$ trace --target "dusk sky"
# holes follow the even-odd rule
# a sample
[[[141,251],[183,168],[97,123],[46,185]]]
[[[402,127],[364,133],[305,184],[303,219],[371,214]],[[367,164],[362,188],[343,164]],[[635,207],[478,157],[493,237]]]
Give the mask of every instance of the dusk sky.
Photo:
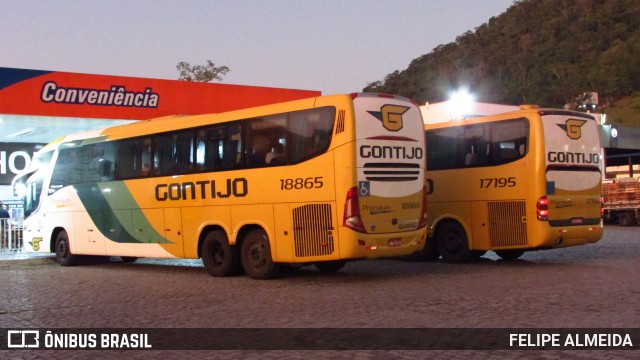
[[[8,67],[177,80],[176,64],[181,61],[204,65],[210,59],[218,66],[227,65],[231,70],[223,79],[223,83],[316,90],[326,94],[358,92],[372,81],[380,80],[393,71],[406,69],[412,60],[487,22],[491,17],[498,16],[513,4],[513,0],[188,0],[82,0],[0,0],[0,30],[2,37],[0,44],[0,67]]]

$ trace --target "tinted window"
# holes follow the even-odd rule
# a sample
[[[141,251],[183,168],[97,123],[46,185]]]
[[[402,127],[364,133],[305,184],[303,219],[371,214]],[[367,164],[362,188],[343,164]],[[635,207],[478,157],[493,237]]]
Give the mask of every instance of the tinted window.
[[[192,171],[194,160],[193,137],[193,130],[190,129],[185,131],[166,133],[154,136],[153,147],[154,151],[153,172],[154,175],[163,176],[167,175],[188,173]]]
[[[335,108],[331,107],[321,108],[274,115],[252,120],[248,129],[245,167],[251,168],[256,167],[295,164],[307,160],[324,153],[330,145],[335,115]]]
[[[196,130],[195,155],[195,171],[213,171],[235,169],[241,167],[241,135],[239,123],[231,123],[229,124],[217,125],[212,127],[200,128]]]
[[[330,107],[273,115],[242,122],[235,122],[164,133],[148,136],[83,145],[71,143],[61,145],[53,173],[50,192],[72,184],[141,178],[152,176],[169,176],[189,173],[292,164],[306,160],[324,153],[330,144],[335,114],[335,109]]]
[[[529,124],[527,118],[518,119],[430,130],[426,132],[427,146],[427,168],[431,170],[452,169],[470,167],[495,166],[514,161],[526,156],[528,149]]]
[[[125,179],[141,177],[147,177],[150,175],[151,167],[151,137],[144,137],[142,138],[135,138],[118,141],[116,148],[117,157],[116,162],[116,179],[120,180]]]

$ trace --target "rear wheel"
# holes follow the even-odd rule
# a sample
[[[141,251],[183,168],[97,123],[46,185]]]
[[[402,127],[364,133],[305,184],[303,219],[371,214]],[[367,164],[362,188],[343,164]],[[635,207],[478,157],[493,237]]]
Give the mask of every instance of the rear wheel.
[[[423,257],[425,261],[436,261],[440,256],[440,254],[437,247],[437,239],[435,238],[427,238],[426,241],[425,245],[422,252]]]
[[[473,255],[469,249],[467,235],[463,228],[457,222],[448,222],[440,226],[436,234],[437,248],[444,261],[453,263],[466,262],[472,259]]]
[[[255,279],[268,279],[274,276],[279,271],[279,264],[273,262],[271,254],[269,241],[266,234],[263,230],[252,230],[243,239],[241,250],[241,260],[242,266],[246,274]]]
[[[218,230],[209,233],[204,240],[202,250],[202,258],[206,271],[211,275],[217,277],[222,277],[235,274],[238,272],[239,264],[239,254],[236,246],[229,245],[225,232]]]
[[[510,250],[497,250],[493,251],[502,259],[505,260],[513,260],[517,259],[524,254],[524,250],[520,249],[512,249]]]
[[[62,266],[71,266],[77,264],[78,257],[72,254],[71,254],[68,236],[66,231],[62,231],[57,234],[55,242],[55,258],[57,263]]]

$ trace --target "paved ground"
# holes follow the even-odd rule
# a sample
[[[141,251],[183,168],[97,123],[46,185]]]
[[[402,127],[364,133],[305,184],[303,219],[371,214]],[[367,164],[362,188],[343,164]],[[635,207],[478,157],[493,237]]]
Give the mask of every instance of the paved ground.
[[[246,277],[214,278],[207,275],[199,261],[146,259],[130,264],[115,261],[94,263],[73,267],[59,267],[51,257],[0,262],[0,328],[259,328],[601,328],[640,328],[640,282],[637,275],[640,270],[640,227],[626,228],[607,225],[604,238],[596,244],[578,247],[526,253],[521,260],[510,262],[500,261],[490,253],[476,262],[468,264],[427,263],[392,259],[349,263],[340,273],[325,276],[312,268],[304,268],[271,281],[257,281]],[[558,358],[599,359],[637,358],[636,351],[424,351],[396,350],[337,351],[225,351],[212,352],[165,352],[162,357],[179,358],[191,355],[207,358],[348,358]],[[158,357],[158,353],[147,351],[56,351],[38,352],[21,351],[8,354],[22,358],[70,358],[126,356],[132,358]]]

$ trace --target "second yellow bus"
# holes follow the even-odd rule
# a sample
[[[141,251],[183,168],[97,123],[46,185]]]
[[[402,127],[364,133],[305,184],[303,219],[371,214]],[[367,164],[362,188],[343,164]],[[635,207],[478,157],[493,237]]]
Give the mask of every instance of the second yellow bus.
[[[526,251],[570,246],[596,242],[601,238],[603,229],[601,218],[601,168],[599,134],[595,119],[588,114],[554,109],[540,109],[534,106],[523,106],[520,110],[496,115],[434,123],[425,117],[425,130],[427,145],[427,179],[429,210],[429,237],[423,253],[429,259],[436,259],[440,256],[447,262],[463,262],[482,255],[488,250],[493,250],[504,259],[516,259]]]

